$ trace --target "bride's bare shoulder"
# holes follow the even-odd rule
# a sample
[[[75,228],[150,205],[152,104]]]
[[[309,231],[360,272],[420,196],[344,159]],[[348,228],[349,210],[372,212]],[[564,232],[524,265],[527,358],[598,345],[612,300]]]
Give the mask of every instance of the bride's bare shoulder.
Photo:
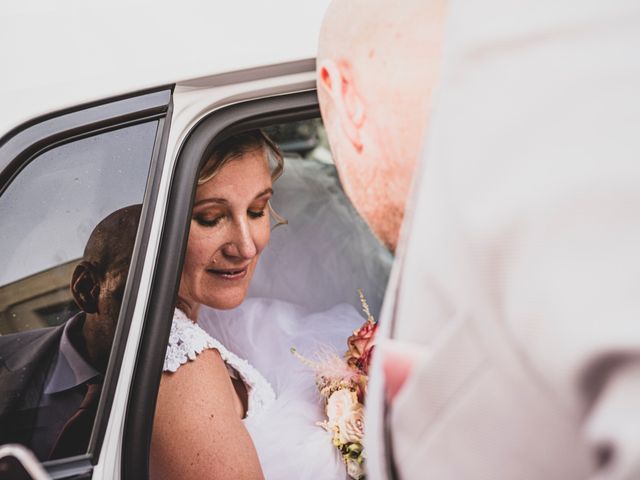
[[[237,411],[237,405],[232,384],[225,364],[217,349],[208,348],[200,353],[194,361],[188,361],[173,373],[163,372],[157,400],[151,451],[151,466],[153,471],[160,473],[162,478],[261,478],[262,474],[255,449]],[[238,469],[243,470],[238,477]]]
[[[194,360],[185,362],[174,372],[164,372],[162,376],[158,401],[179,401],[186,397],[193,400],[201,395],[205,398],[216,397],[222,402],[225,396],[217,393],[224,393],[231,384],[227,368],[218,350],[213,348],[207,348],[197,354]]]

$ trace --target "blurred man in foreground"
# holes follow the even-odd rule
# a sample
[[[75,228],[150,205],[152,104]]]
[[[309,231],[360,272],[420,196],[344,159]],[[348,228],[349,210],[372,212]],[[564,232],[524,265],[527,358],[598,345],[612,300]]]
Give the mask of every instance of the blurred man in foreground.
[[[399,246],[401,229],[423,142],[424,133],[429,121],[433,93],[438,81],[446,8],[445,0],[409,0],[393,4],[386,0],[362,1],[337,0],[331,4],[325,16],[320,37],[317,62],[318,96],[333,155],[345,191],[378,238],[395,254]],[[374,477],[394,468],[386,463],[386,454],[383,444],[382,417],[375,415],[383,409],[381,365],[376,360],[369,390],[368,407],[372,412],[367,420],[368,465]],[[411,369],[415,355],[421,351],[410,345],[402,345],[400,355],[387,343],[386,364],[386,390],[392,397],[397,392]],[[389,336],[393,321],[391,313],[402,254],[400,253],[390,283],[381,318],[381,336]]]
[[[370,478],[388,478],[381,445],[393,446],[393,462],[400,478],[475,479],[640,479],[640,296],[636,295],[640,279],[640,224],[636,210],[640,202],[640,137],[638,133],[640,113],[640,59],[632,46],[640,44],[640,12],[634,3],[620,0],[604,3],[565,2],[512,4],[490,0],[481,4],[452,0],[441,84],[426,146],[424,173],[416,184],[405,238],[398,250],[398,267],[392,278],[381,319],[382,331],[396,338],[377,357],[371,379],[366,428]],[[367,53],[395,47],[374,30],[382,25],[403,35],[405,26],[395,22],[395,4],[370,9],[362,16],[353,14],[353,2],[336,1],[326,19],[319,49],[319,95],[339,170],[352,201],[391,249],[393,225],[377,226],[395,213],[375,198],[363,203],[366,187],[401,166],[407,158],[383,153],[388,143],[376,144],[370,136],[356,135],[358,122],[338,122],[335,118],[367,119],[367,110],[358,107],[376,102],[378,110],[393,115],[397,105],[403,105],[398,117],[373,139],[401,136],[416,124],[408,113],[416,110],[393,98],[403,93],[384,87],[394,76],[373,67]],[[376,83],[388,94],[364,100],[353,97],[341,107],[327,92],[349,92],[348,76],[336,89],[326,68],[327,56],[337,65],[359,66],[358,77]],[[415,355],[404,355],[403,368],[409,375],[388,409],[388,440],[382,432],[381,359],[399,348]],[[397,51],[390,56],[413,65],[429,58]],[[375,195],[393,197],[393,183],[388,182]],[[415,2],[416,13],[432,8],[433,2]],[[352,38],[353,31],[368,31],[370,35]],[[361,151],[362,159],[344,152]]]

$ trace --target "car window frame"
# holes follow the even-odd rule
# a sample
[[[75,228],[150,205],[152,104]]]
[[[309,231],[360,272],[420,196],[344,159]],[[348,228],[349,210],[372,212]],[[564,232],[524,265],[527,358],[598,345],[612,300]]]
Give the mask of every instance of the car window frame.
[[[41,463],[51,478],[90,478],[94,467],[98,462],[120,372],[131,320],[139,289],[144,260],[156,204],[167,145],[172,109],[173,84],[77,106],[36,118],[13,129],[0,139],[0,196],[25,167],[45,152],[56,147],[98,134],[142,123],[154,121],[158,122],[143,198],[143,205],[113,344],[91,436],[86,454]]]
[[[274,124],[320,117],[316,88],[308,88],[286,93],[239,102],[217,110],[204,117],[192,128],[179,150],[169,192],[164,226],[158,249],[156,266],[145,319],[145,327],[140,342],[132,384],[136,386],[130,393],[122,445],[121,478],[126,479],[149,478],[149,457],[154,414],[162,370],[187,242],[191,214],[197,183],[197,174],[211,150],[213,141],[240,131],[268,126]]]

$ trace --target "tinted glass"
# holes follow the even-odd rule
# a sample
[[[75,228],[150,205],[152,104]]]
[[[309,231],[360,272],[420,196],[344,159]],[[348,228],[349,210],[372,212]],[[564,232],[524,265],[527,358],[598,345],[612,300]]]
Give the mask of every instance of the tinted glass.
[[[157,120],[90,136],[61,145],[45,152],[24,167],[0,197],[0,404],[0,441],[22,443],[33,449],[41,461],[85,452],[114,332],[134,241],[139,212],[144,193],[158,125]],[[68,423],[83,401],[87,402],[90,396],[94,396],[82,429]]]

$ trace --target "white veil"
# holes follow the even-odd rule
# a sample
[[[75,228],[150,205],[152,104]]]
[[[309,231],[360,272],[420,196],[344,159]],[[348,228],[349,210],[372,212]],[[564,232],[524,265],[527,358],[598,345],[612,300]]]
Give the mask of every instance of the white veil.
[[[312,158],[304,159],[290,157],[285,159],[284,173],[274,184],[275,193],[272,202],[274,209],[289,222],[273,229],[270,243],[263,252],[255,273],[249,292],[249,297],[264,297],[285,300],[305,307],[312,312],[326,310],[340,303],[348,303],[359,309],[360,305],[357,289],[363,290],[374,315],[380,310],[393,257],[390,253],[374,236],[347,199],[340,185],[335,166]]]

